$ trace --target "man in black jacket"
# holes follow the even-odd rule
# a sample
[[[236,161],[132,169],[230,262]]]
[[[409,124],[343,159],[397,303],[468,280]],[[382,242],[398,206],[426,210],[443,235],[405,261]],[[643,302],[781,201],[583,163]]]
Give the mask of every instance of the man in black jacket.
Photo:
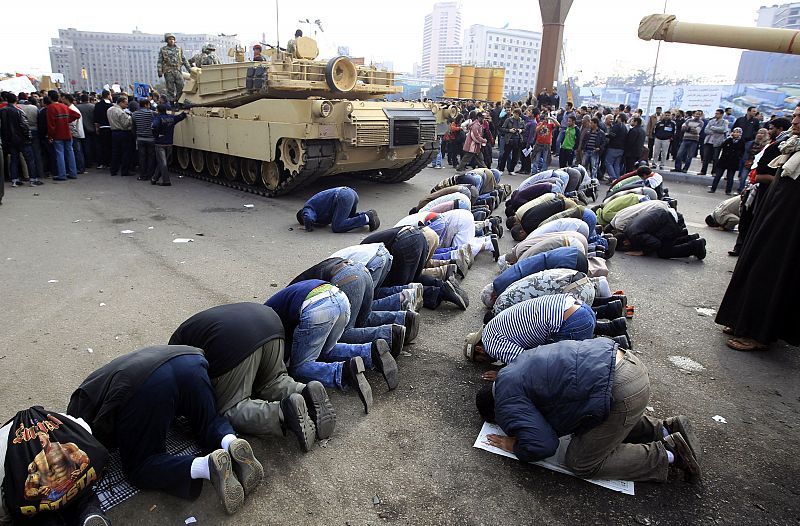
[[[103,90],[101,94],[101,100],[95,104],[94,113],[94,122],[99,144],[99,157],[98,169],[109,168],[111,163],[111,129],[107,115],[108,109],[113,106],[109,90]]]
[[[701,238],[696,234],[689,235],[684,225],[683,218],[671,209],[652,207],[637,215],[627,224],[623,233],[617,235],[624,250],[633,255],[650,255],[654,254],[663,259],[680,258],[694,256],[701,261],[706,255],[706,240]]]
[[[279,436],[289,430],[295,434],[302,449],[307,452],[313,445],[315,435],[321,439],[330,437],[335,427],[336,416],[323,385],[315,380],[306,384],[295,381],[287,372],[284,353],[284,328],[279,317],[272,308],[262,304],[243,302],[217,306],[195,314],[180,325],[169,340],[170,345],[187,345],[203,349],[209,364],[208,374],[214,389],[218,413],[228,419],[237,431],[250,434]]]
[[[627,117],[624,113],[619,113],[616,118],[610,130],[606,132],[607,138],[605,161],[606,171],[611,181],[616,180],[622,172],[626,141],[628,130],[626,125]]]
[[[203,480],[210,480],[228,513],[233,514],[241,508],[246,494],[254,490],[263,478],[263,467],[255,457],[249,443],[236,437],[229,420],[217,414],[212,387],[207,372],[208,364],[200,349],[186,346],[152,346],[120,357],[92,373],[72,395],[67,410],[68,414],[84,419],[91,427],[96,438],[109,450],[119,447],[123,472],[132,483],[142,489],[163,491],[182,498],[193,499],[200,495]],[[166,453],[165,437],[177,415],[185,415],[202,448],[214,451],[203,457],[176,456]]]
[[[20,153],[24,157],[30,178],[30,186],[38,186],[43,184],[38,177],[38,173],[31,143],[31,132],[26,119],[21,110],[16,107],[17,97],[14,93],[6,93],[7,106],[0,111],[0,132],[6,154],[10,155],[9,170],[12,182],[12,188],[24,185],[19,179],[20,163]]]
[[[443,301],[452,303],[462,310],[466,310],[469,304],[468,295],[453,278],[442,280],[422,275],[425,264],[430,256],[429,245],[425,235],[420,227],[412,226],[400,226],[373,233],[364,239],[360,244],[382,243],[392,256],[392,262],[390,270],[383,282],[382,286],[389,287],[407,285],[411,283],[423,283],[423,306],[430,309],[436,309]]]
[[[643,155],[644,147],[646,136],[644,129],[642,126],[642,121],[640,117],[633,117],[631,120],[631,127],[626,136],[624,149],[625,169],[625,173],[634,170],[639,160],[648,157]]]

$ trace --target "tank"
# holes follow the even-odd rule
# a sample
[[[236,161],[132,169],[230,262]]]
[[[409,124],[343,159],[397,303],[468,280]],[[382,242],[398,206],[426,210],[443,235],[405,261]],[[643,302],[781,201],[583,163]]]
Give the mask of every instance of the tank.
[[[673,42],[745,49],[759,51],[789,54],[800,54],[800,41],[795,30],[758,27],[746,27],[697,23],[679,22],[674,15],[666,14],[654,14],[643,17],[639,23],[638,34],[639,38],[645,40],[663,40],[669,42]]]
[[[444,116],[443,109],[432,103],[373,100],[402,92],[402,87],[394,85],[394,73],[356,64],[343,55],[326,61],[316,59],[318,51],[313,38],[297,38],[294,54],[273,48],[264,54],[269,58],[262,62],[239,62],[193,68],[179,101],[188,111],[188,117],[175,127],[173,166],[180,173],[250,192],[272,197],[286,194],[321,177],[338,174],[351,174],[380,182],[395,183],[411,179],[437,155],[436,122]]]

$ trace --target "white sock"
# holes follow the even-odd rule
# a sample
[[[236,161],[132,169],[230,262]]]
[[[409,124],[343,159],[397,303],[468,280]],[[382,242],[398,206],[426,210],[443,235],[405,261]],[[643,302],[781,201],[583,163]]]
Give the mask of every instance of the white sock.
[[[203,457],[198,457],[193,460],[191,465],[190,472],[190,477],[193,479],[201,479],[210,480],[209,461],[210,454]]]
[[[668,457],[668,461],[670,464],[674,463],[675,459],[675,458],[674,454],[670,451],[667,450],[666,452]]]
[[[611,292],[610,287],[606,277],[602,276],[597,278],[596,287],[598,293],[597,296],[600,297],[611,297]]]
[[[236,435],[232,434],[227,434],[222,438],[221,443],[221,448],[227,451],[229,451],[229,447],[232,442],[237,439]]]

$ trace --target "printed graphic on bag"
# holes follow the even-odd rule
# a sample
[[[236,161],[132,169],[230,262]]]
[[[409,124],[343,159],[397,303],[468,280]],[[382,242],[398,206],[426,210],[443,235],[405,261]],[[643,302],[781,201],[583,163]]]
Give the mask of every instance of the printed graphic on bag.
[[[6,459],[6,478],[4,485],[6,500],[14,514],[31,517],[41,512],[61,510],[75,499],[99,477],[108,453],[92,435],[75,422],[67,418],[35,407],[18,413],[9,437]]]

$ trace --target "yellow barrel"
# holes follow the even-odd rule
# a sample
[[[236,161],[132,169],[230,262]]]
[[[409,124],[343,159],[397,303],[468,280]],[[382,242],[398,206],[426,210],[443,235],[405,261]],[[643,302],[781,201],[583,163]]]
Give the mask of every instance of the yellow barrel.
[[[446,98],[459,98],[459,90],[461,67],[459,64],[446,64],[444,70],[444,85],[443,83],[444,92],[443,96]]]
[[[503,97],[504,87],[504,82],[505,68],[492,68],[491,70],[492,74],[489,80],[488,93],[488,100],[495,102],[496,101],[501,101]]]
[[[474,81],[475,71],[475,66],[469,65],[464,65],[461,67],[459,88],[459,98],[473,98]]]
[[[488,100],[489,84],[492,73],[492,68],[476,68],[475,75],[473,93],[473,98],[480,100]]]

